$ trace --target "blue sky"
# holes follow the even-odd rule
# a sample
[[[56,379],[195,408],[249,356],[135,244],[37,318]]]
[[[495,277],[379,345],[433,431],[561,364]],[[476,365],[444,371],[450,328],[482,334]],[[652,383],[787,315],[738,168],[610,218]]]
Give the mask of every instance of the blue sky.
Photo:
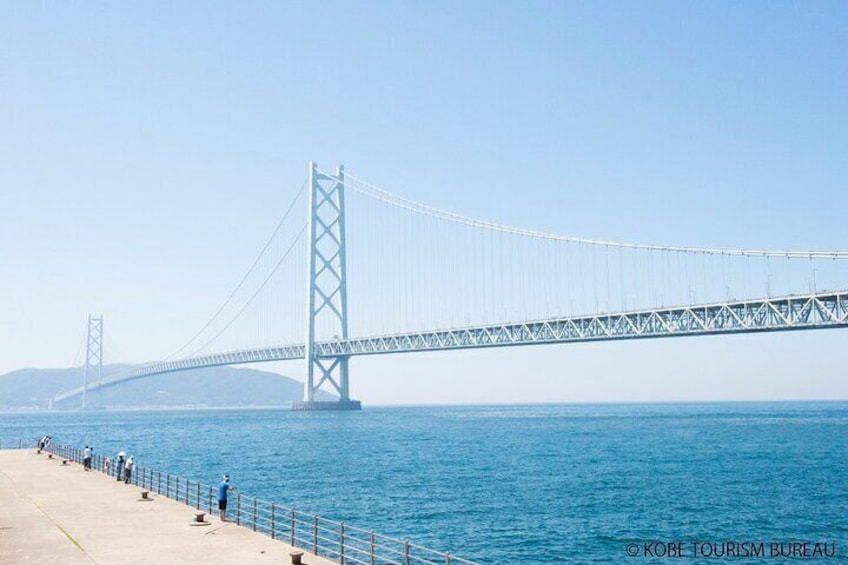
[[[651,3],[480,2],[0,3],[0,8],[0,258],[0,372],[28,366],[67,366],[73,361],[88,312],[104,313],[114,360],[141,361],[165,355],[190,337],[234,286],[281,215],[313,159],[330,168],[341,162],[357,175],[407,197],[453,211],[523,227],[587,237],[675,245],[845,250],[848,161],[848,6],[839,2]],[[847,333],[829,332],[585,345],[360,359],[353,362],[353,393],[369,403],[847,398],[848,386],[836,354]],[[277,368],[300,377],[301,366],[289,364]]]

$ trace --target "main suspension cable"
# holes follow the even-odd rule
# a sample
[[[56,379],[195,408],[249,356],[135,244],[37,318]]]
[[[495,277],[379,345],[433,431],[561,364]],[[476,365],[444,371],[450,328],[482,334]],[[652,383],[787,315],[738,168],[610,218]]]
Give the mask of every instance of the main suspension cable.
[[[678,252],[708,255],[797,258],[818,259],[848,259],[848,250],[822,251],[765,250],[722,248],[708,248],[650,245],[583,238],[515,227],[470,217],[450,212],[397,195],[379,188],[347,172],[344,177],[346,186],[362,194],[400,208],[472,227],[543,239],[601,246],[670,252]],[[352,179],[356,183],[349,183],[347,179]]]
[[[217,310],[212,316],[195,335],[182,346],[164,359],[164,361],[172,359],[186,349],[193,343],[205,332],[229,304],[242,287],[257,265],[265,253],[280,230],[306,187],[307,181],[305,179],[300,188],[288,207],[285,213],[273,232],[243,277]]]

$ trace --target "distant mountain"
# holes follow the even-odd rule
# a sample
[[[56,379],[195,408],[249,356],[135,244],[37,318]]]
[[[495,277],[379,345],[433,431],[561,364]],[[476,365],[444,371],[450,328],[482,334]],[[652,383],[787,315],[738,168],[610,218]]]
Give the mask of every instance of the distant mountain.
[[[222,366],[153,376],[89,392],[87,396],[87,407],[95,409],[220,407],[286,406],[303,398],[303,383],[276,373],[245,368]],[[62,369],[23,369],[0,375],[0,410],[34,410],[47,409],[50,397],[82,385],[83,367]],[[127,370],[130,365],[110,365],[103,367],[103,377]],[[77,396],[53,408],[58,409],[72,409],[80,406],[81,398]],[[336,396],[320,391],[315,400],[337,400]]]

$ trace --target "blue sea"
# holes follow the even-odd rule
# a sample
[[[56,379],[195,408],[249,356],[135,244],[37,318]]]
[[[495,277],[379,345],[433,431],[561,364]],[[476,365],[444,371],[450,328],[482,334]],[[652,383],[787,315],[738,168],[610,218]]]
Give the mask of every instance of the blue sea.
[[[0,414],[0,439],[53,435],[55,443],[93,446],[96,453],[114,456],[120,449],[134,455],[138,465],[213,484],[228,472],[240,492],[444,551],[485,564],[534,563],[785,562],[797,548],[793,561],[848,563],[848,402],[824,403],[750,403],[394,407],[366,407],[361,412],[315,413],[278,410],[117,412]],[[765,557],[752,560],[750,551],[758,544],[764,544]]]

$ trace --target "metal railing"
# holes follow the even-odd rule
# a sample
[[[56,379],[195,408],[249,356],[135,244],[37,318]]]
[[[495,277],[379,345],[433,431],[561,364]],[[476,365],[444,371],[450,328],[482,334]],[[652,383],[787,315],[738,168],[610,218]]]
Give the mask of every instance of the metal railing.
[[[239,493],[229,499],[236,524],[264,534],[310,553],[341,564],[380,565],[479,565],[475,562],[414,544],[409,541],[383,535],[288,507]],[[217,487],[212,485],[136,465],[131,474],[130,483],[210,514],[217,509]],[[63,458],[81,462],[83,453],[79,448],[52,444],[47,450]],[[92,469],[105,473],[105,457],[95,454],[92,458]],[[123,471],[113,468],[108,471],[111,476]]]
[[[20,449],[34,447],[38,447],[39,440],[24,440],[19,438],[13,439],[6,439],[0,438],[0,449]]]

